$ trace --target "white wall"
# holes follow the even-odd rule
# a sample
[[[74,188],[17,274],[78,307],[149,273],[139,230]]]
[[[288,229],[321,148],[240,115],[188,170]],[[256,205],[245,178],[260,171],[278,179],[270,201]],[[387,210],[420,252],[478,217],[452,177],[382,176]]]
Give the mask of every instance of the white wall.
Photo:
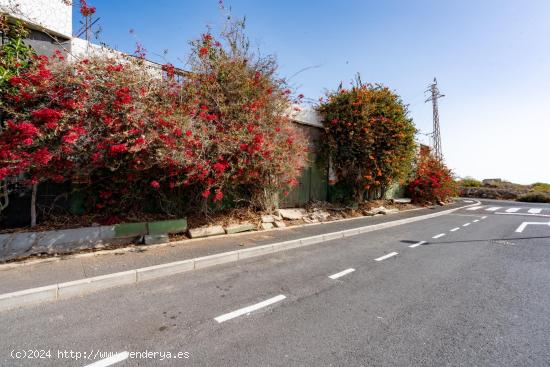
[[[323,128],[324,126],[322,122],[322,118],[318,112],[314,108],[306,106],[293,105],[289,112],[290,118],[294,121],[303,124]]]
[[[61,35],[67,37],[71,37],[72,33],[72,7],[69,3],[62,0],[0,0],[0,11],[10,14],[11,16],[25,21],[38,28],[42,27],[50,31],[56,35]]]

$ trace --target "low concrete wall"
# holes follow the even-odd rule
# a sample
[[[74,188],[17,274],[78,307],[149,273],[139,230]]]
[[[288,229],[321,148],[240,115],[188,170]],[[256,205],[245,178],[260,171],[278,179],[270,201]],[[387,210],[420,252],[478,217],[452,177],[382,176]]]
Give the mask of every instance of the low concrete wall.
[[[26,257],[31,255],[44,253],[51,254],[59,253],[60,254],[69,253],[84,249],[90,249],[107,244],[118,244],[129,243],[146,234],[154,234],[179,233],[187,231],[187,221],[185,217],[180,219],[135,223],[124,223],[108,226],[99,226],[40,232],[27,232],[4,234],[0,234],[0,262]]]
[[[0,261],[5,261],[28,256],[33,254],[46,253],[65,253],[72,252],[76,250],[93,248],[108,243],[113,243],[127,241],[131,241],[135,236],[125,237],[117,237],[115,231],[115,226],[98,226],[96,227],[91,227],[51,231],[37,232],[28,232],[5,234],[0,234]]]

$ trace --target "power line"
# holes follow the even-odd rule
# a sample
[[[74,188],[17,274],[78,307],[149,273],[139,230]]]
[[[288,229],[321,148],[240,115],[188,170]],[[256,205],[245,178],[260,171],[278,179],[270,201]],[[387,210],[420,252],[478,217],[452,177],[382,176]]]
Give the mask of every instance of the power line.
[[[446,95],[441,94],[438,88],[436,78],[434,78],[434,82],[428,86],[427,92],[431,92],[431,97],[425,100],[425,102],[432,101],[433,115],[433,132],[432,137],[434,154],[438,159],[443,160],[443,156],[441,144],[441,139],[439,119],[438,106],[438,99],[443,97]]]

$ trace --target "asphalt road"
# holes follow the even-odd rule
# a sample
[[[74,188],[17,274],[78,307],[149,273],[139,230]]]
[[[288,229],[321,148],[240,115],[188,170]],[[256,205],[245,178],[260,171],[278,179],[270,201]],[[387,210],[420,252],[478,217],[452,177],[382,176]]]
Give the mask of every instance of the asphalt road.
[[[550,366],[550,205],[488,201],[476,210],[461,210],[445,216],[250,260],[131,286],[116,288],[78,298],[0,313],[0,366],[87,366],[106,357],[105,353],[123,353],[96,365],[107,366],[110,361],[129,357],[113,366],[499,366]],[[516,232],[523,222],[540,223],[524,225],[521,232]],[[27,354],[38,358],[11,358]]]

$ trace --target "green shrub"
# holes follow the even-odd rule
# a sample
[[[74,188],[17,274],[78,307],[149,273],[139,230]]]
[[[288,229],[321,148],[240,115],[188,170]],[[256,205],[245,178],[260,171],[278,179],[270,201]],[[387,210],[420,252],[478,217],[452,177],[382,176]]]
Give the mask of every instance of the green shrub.
[[[531,185],[531,191],[536,192],[546,192],[550,193],[550,184],[537,182]]]
[[[518,201],[527,202],[548,203],[550,203],[550,191],[534,191],[521,195],[518,199]]]
[[[460,181],[459,180],[459,185],[463,187],[481,187],[483,186],[482,182],[473,178],[465,178]]]

